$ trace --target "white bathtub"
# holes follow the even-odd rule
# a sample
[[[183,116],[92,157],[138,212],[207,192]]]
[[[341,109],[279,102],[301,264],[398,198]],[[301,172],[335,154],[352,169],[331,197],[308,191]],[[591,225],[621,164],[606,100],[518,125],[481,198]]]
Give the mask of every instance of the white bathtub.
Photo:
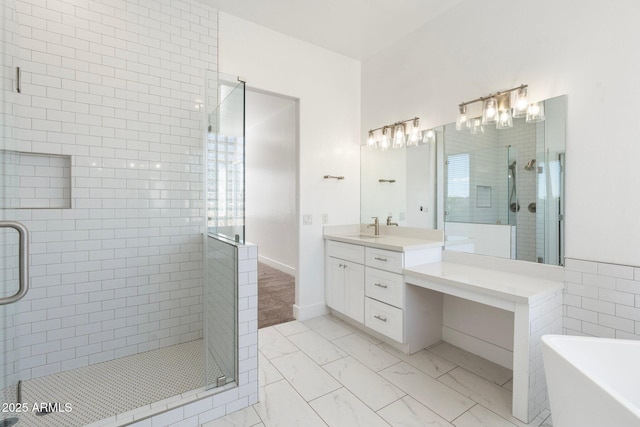
[[[542,351],[554,427],[601,427],[605,426],[626,427],[640,426],[640,341],[557,335],[544,335],[542,339]]]

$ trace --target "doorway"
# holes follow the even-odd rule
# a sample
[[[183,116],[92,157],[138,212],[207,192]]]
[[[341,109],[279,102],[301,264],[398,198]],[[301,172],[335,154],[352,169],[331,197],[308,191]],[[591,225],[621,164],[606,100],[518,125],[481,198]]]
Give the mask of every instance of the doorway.
[[[297,276],[298,254],[298,196],[298,100],[293,98],[253,88],[246,88],[246,202],[245,224],[247,240],[259,246],[258,293],[258,328],[294,320],[293,311]]]

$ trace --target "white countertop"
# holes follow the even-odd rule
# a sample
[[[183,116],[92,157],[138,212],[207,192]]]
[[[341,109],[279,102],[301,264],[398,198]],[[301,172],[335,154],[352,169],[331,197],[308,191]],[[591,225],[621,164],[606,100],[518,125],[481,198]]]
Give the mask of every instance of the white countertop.
[[[428,240],[420,238],[416,238],[394,235],[383,235],[375,236],[372,234],[360,233],[356,232],[347,234],[325,234],[324,237],[327,240],[331,240],[388,250],[400,252],[435,247],[443,247],[443,241]]]
[[[447,285],[463,290],[499,298],[510,301],[531,303],[548,292],[557,292],[563,289],[564,283],[560,281],[545,279],[532,275],[503,271],[458,263],[444,261],[426,264],[403,269],[406,283],[413,284],[411,278],[421,279]],[[421,286],[419,282],[414,284]]]

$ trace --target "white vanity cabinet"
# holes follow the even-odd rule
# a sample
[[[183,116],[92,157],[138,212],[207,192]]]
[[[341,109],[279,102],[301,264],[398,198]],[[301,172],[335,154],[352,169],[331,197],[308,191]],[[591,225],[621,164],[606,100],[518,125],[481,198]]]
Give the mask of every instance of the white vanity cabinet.
[[[346,315],[360,323],[364,322],[365,271],[364,266],[364,247],[340,242],[327,241],[326,249],[326,301],[327,305],[338,312]]]
[[[404,281],[403,267],[439,260],[441,253],[441,245],[433,244],[413,249],[407,249],[399,246],[397,251],[371,246],[371,242],[364,241],[360,244],[326,239],[325,246],[326,286],[326,304],[336,313],[347,316],[356,321],[356,325],[390,339],[388,342],[408,353],[412,353],[440,340],[441,336],[442,308],[442,295],[424,290],[409,289]],[[435,336],[429,331],[438,331]]]

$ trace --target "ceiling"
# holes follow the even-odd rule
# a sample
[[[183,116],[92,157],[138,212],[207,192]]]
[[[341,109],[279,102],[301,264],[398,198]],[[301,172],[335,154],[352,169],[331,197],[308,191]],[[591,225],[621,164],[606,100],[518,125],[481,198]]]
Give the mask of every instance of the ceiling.
[[[400,39],[436,17],[459,4],[462,0],[280,0],[205,0],[211,5],[221,11],[355,59],[362,60]]]

